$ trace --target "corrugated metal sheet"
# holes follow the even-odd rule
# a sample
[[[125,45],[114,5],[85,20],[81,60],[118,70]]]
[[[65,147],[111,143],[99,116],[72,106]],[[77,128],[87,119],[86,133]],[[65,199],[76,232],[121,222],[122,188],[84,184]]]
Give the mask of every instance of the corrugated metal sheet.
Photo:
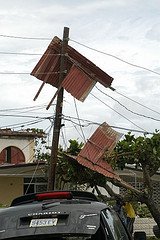
[[[108,124],[104,123],[93,133],[93,134],[82,149],[77,157],[77,161],[81,164],[108,177],[115,177],[115,173],[114,173],[112,168],[103,157],[104,157],[105,154],[109,154],[112,152],[118,141],[122,135],[111,128]]]
[[[68,45],[66,59],[67,57],[66,77],[63,83],[59,83],[60,59],[61,49],[62,45],[62,41],[58,37],[54,37],[47,49],[31,73],[32,75],[46,83],[50,84],[57,88],[63,87],[77,99],[83,101],[87,96],[97,81],[106,87],[112,86],[111,85],[113,78],[103,71],[93,63],[82,55],[72,47]],[[78,89],[76,88],[78,84]]]
[[[83,102],[90,92],[96,83],[96,81],[90,79],[87,75],[74,65],[73,65],[67,76],[65,78],[63,82],[62,81],[62,85],[66,91],[70,92],[75,98]]]
[[[102,159],[98,159],[100,160],[96,163],[94,163],[83,157],[79,156],[77,159],[78,162],[82,165],[88,168],[105,176],[111,178],[119,178],[119,176],[115,173],[114,172],[110,165],[105,161]]]

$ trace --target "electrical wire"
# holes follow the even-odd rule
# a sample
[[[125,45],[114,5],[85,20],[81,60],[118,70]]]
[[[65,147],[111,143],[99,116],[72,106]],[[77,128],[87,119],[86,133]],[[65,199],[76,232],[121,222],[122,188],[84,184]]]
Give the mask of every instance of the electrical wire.
[[[50,115],[50,113],[46,113],[42,112],[41,114],[41,112],[37,112],[37,110],[43,109],[48,105],[46,104],[42,105],[40,105],[29,107],[12,108],[8,109],[0,109],[0,113],[6,112],[15,113],[22,114],[27,113],[31,113],[35,115],[37,114],[39,115],[43,115],[45,114]],[[53,103],[52,107],[54,105]],[[35,119],[35,116],[34,117]]]
[[[32,73],[28,72],[0,72],[1,75],[29,75]],[[37,74],[40,75],[45,75],[50,74],[51,75],[58,74],[61,72],[59,71],[55,72],[41,72]],[[66,72],[65,70],[64,73]]]
[[[129,62],[112,54],[104,52],[88,46],[73,39],[69,38],[69,40],[77,44],[89,49],[93,51],[95,51],[104,55],[106,55],[110,57],[114,58],[120,61],[133,67],[139,68],[153,73],[159,75],[160,75],[160,73],[158,72],[145,67],[135,64]],[[27,40],[52,40],[52,38],[46,38],[30,37],[26,37],[10,35],[0,34],[0,37],[11,38]],[[2,53],[3,55],[3,52]]]
[[[2,109],[0,109],[0,113],[2,111],[13,111],[11,110],[15,111],[13,110],[18,110],[31,109],[39,107],[43,107],[41,106],[45,107],[48,105],[46,104],[42,104],[40,105],[32,106],[28,106],[16,108]]]
[[[29,188],[35,176],[39,166],[39,161],[37,161],[37,164],[36,167],[32,175],[32,177],[28,185],[28,187],[27,187],[25,194],[27,194],[28,190],[29,190]],[[32,159],[34,159],[35,156],[33,155],[33,158],[31,159],[32,162]],[[44,175],[44,172],[42,171]],[[50,126],[49,126],[50,127]],[[52,126],[51,127],[52,127]],[[33,140],[34,141],[34,140]],[[42,170],[42,169],[41,169]]]
[[[52,118],[52,116],[48,117],[41,117],[29,115],[20,115],[16,114],[18,115],[14,114],[0,114],[0,116],[7,117],[13,117],[24,118],[28,117],[27,118],[42,119],[47,119]]]
[[[64,130],[63,132],[64,128],[64,126],[61,130],[61,134],[64,146],[65,146],[65,150],[67,150],[67,141],[65,137]]]
[[[0,37],[11,38],[19,39],[28,40],[53,40],[50,38],[45,38],[31,37],[26,37],[18,36],[10,35],[0,34]]]
[[[126,117],[122,114],[117,111],[108,105],[100,99],[91,93],[90,92],[91,95],[105,105],[109,108],[111,109],[125,119],[131,123],[135,126],[142,130],[147,134],[148,132],[144,129],[140,127],[132,121]]]
[[[142,104],[137,101],[130,98],[121,93],[116,90],[115,91],[116,93],[120,95],[133,102],[151,111],[160,115],[160,112],[159,112],[148,107]]]
[[[53,116],[45,117],[41,117],[29,115],[24,115],[8,114],[0,114],[1,117],[11,117],[26,118],[32,118],[37,120],[32,120],[19,123],[12,124],[4,125],[6,126],[1,126],[1,128],[4,128],[11,127],[17,128],[22,127],[20,128],[27,126],[34,125],[38,123],[42,122],[46,120],[49,120],[53,118]]]
[[[39,161],[37,161],[37,164],[31,179],[27,187],[26,191],[24,195],[26,195],[28,191],[33,180],[35,176],[39,166]]]
[[[23,128],[27,126],[35,125],[36,124],[45,121],[43,120],[38,120],[36,121],[30,121],[19,123],[5,125],[0,127],[1,128],[6,128],[11,127],[15,129],[19,128],[19,127]]]
[[[31,56],[43,56],[41,55],[54,56],[54,55],[57,56],[62,56],[62,54],[60,53],[46,53],[48,54],[42,53],[27,53],[13,52],[6,52],[0,51],[0,54],[5,55],[23,55],[28,56],[26,55]]]
[[[72,121],[70,119],[71,124],[72,122],[73,127],[76,131],[82,140],[83,139],[84,139],[83,135],[81,133],[78,128],[79,124],[77,122],[76,124]]]
[[[74,99],[74,103],[77,116],[79,123],[80,128],[84,142],[86,143],[86,139],[81,125],[79,115],[77,106],[75,98],[72,99]]]
[[[2,52],[1,50],[0,54],[7,55],[23,55],[27,56],[25,55],[34,56],[39,56],[43,54],[28,53],[22,53],[16,52],[18,53],[14,52]]]
[[[11,127],[15,128],[15,129],[20,127],[23,128],[27,126],[34,125],[38,123],[42,122],[46,120],[49,120],[53,118],[53,116],[43,117],[28,115],[12,114],[0,114],[1,117],[10,117],[25,118],[32,118],[37,120],[31,120],[18,123],[13,124],[12,122],[12,124],[8,124],[8,125],[1,126],[1,128],[6,128]],[[5,111],[7,110],[6,108]]]
[[[116,56],[112,54],[104,52],[88,46],[72,39],[68,39],[71,41],[84,47],[97,52],[111,57],[116,59],[133,67],[139,68],[153,73],[159,75],[160,75],[160,73],[156,71],[150,69],[136,64],[131,63]]]
[[[116,101],[127,110],[134,114],[147,118],[157,121],[160,121],[160,119],[158,119],[148,116],[138,113],[135,112],[129,109],[125,106],[122,104],[117,100],[108,95],[99,89],[95,86],[95,88],[96,88],[101,92],[107,96],[111,98],[115,101]],[[75,60],[69,57],[72,61],[73,62],[75,62],[73,63],[79,67],[81,67],[74,61]],[[138,104],[144,107],[145,107],[145,106],[137,102],[136,103]],[[117,92],[118,93],[115,88],[114,91],[115,92]],[[149,109],[151,110],[152,109],[148,108]],[[152,110],[153,111],[155,112],[156,111]],[[160,114],[159,112],[158,114]]]
[[[21,149],[21,151],[25,150],[26,148],[32,144],[35,140],[35,138],[32,140]],[[27,160],[27,162],[31,162],[34,157],[34,153],[33,156],[29,157],[31,158]],[[12,156],[14,157],[19,153],[16,153]]]
[[[128,64],[134,67],[138,67],[144,70],[151,71],[149,72],[155,73],[159,75],[160,75],[160,73],[157,72],[147,68],[134,64],[133,64],[118,57],[114,55],[101,51],[98,50],[90,47],[86,45],[72,39],[69,40],[72,41],[89,49],[106,55],[116,58],[118,60]],[[52,40],[49,38],[41,38],[23,37],[19,36],[3,35],[1,33],[0,37],[6,37],[15,38],[26,39],[43,40]],[[13,53],[0,52],[2,54],[20,54],[24,55],[28,54],[30,55],[34,55],[36,54],[28,53],[17,53],[11,52]],[[14,73],[0,72],[0,74],[31,74],[29,73]],[[60,72],[54,72],[56,73],[50,72],[52,73],[47,72],[49,73],[39,73],[42,74],[56,74]],[[131,123],[140,128],[140,127],[136,125],[132,122],[129,120]],[[146,116],[142,115],[145,117],[148,117]],[[123,114],[122,116],[124,117]],[[39,53],[38,55],[40,55]],[[136,112],[135,114],[137,114]],[[148,118],[150,118],[149,116]]]
[[[30,110],[32,109],[28,110],[19,112],[15,111],[12,111],[20,114],[29,113],[42,115],[46,114],[44,115],[50,115],[50,113],[38,112],[36,111],[40,110],[44,110],[45,109],[41,107],[41,108],[34,109]]]
[[[34,178],[39,166],[39,161],[37,161],[37,164],[33,174],[30,182],[29,185],[32,183],[33,179]],[[33,140],[29,141],[29,143],[24,146],[21,150],[23,153],[23,149],[24,150],[29,146],[35,141],[35,137]],[[24,161],[28,163],[34,162],[33,161],[33,160],[35,157],[34,153],[31,157],[30,155],[30,158],[26,160]],[[18,153],[16,153],[11,157],[15,157]],[[25,195],[27,193],[28,189],[27,187],[27,189]],[[23,173],[25,173],[24,171]]]
[[[128,111],[132,113],[133,114],[144,117],[150,119],[157,121],[160,121],[160,119],[152,118],[154,117],[146,116],[146,115],[135,112],[129,109],[124,105],[121,103],[116,99],[107,94],[101,90],[97,87],[96,88],[96,89],[106,96],[110,98],[115,101],[124,108]]]
[[[23,153],[23,149],[24,150],[34,142],[34,139],[31,141],[22,148],[21,150]],[[17,152],[11,157],[13,158],[18,155],[18,152]],[[28,160],[29,160],[29,159],[28,158]]]
[[[109,126],[116,129],[118,129],[123,130],[131,132],[135,132],[139,133],[146,134],[146,131],[144,131],[128,128],[120,127],[112,125]],[[87,127],[90,125],[96,125],[100,126],[101,124],[102,123],[94,122],[89,120],[83,119],[79,119],[82,121],[88,122],[87,123],[87,125],[85,126],[86,125],[82,125],[82,127]],[[71,119],[79,120],[78,119],[74,117],[68,116],[63,115],[63,119],[67,121],[72,122],[74,124],[79,125],[79,123],[77,123]],[[148,134],[153,134],[153,132],[149,132],[147,131]]]

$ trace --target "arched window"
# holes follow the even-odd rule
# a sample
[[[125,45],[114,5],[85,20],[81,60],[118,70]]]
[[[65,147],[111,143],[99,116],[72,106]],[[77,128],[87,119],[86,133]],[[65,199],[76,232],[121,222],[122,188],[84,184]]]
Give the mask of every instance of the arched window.
[[[17,164],[23,162],[25,162],[25,157],[23,153],[19,148],[13,146],[9,146],[7,147],[1,151],[0,156],[0,163],[8,163]]]

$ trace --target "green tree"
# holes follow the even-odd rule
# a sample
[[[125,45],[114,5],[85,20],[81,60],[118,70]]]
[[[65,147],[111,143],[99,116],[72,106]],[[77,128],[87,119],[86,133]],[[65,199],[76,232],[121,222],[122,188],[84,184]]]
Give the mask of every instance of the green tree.
[[[152,215],[155,220],[160,228],[160,211],[153,198],[153,187],[152,176],[157,172],[160,167],[160,135],[159,131],[156,131],[150,138],[146,136],[140,136],[136,138],[135,136],[130,133],[126,134],[123,140],[118,143],[116,148],[114,154],[113,158],[116,159],[116,165],[121,169],[125,168],[126,164],[134,164],[135,168],[139,168],[142,170],[143,176],[143,191],[137,191],[136,189],[132,188],[126,188],[130,190],[130,193],[134,199],[141,202],[146,204]]]
[[[118,168],[123,170],[127,164],[132,164],[136,168],[140,168],[142,172],[143,176],[143,190],[141,191],[135,188],[120,178],[116,179],[106,177],[83,166],[78,163],[75,159],[77,155],[80,151],[83,146],[83,143],[79,143],[75,140],[69,140],[70,145],[65,152],[61,147],[59,150],[58,157],[58,161],[56,171],[56,176],[57,187],[61,189],[65,188],[65,184],[69,184],[71,188],[77,189],[81,188],[82,189],[90,187],[94,187],[96,190],[100,198],[104,200],[108,199],[107,197],[102,195],[98,187],[103,187],[107,191],[111,197],[111,199],[116,199],[118,198],[126,200],[124,201],[131,200],[137,202],[145,203],[154,219],[159,227],[160,229],[160,210],[154,201],[153,196],[153,187],[152,176],[157,172],[160,167],[160,134],[157,130],[151,137],[143,136],[136,137],[130,133],[126,134],[123,139],[117,145],[112,155],[105,154],[106,161],[110,163],[115,170]],[[109,187],[108,182],[110,182],[116,186],[126,189],[126,193],[122,196],[116,193]],[[50,155],[47,155],[48,160]]]
[[[108,192],[111,197],[115,199],[120,198],[125,200],[132,199],[132,201],[144,203],[146,204],[151,214],[159,227],[160,227],[160,211],[153,198],[153,185],[151,177],[157,172],[160,166],[160,134],[157,130],[150,138],[146,136],[142,136],[136,137],[130,133],[126,134],[123,140],[118,143],[113,153],[109,157],[106,152],[106,160],[115,168],[125,169],[126,164],[132,164],[136,168],[141,168],[143,175],[143,184],[144,186],[143,191],[138,190],[120,178],[118,179],[108,178],[83,166],[79,164],[75,161],[73,156],[78,154],[83,145],[82,143],[78,144],[77,140],[70,140],[70,145],[66,152],[61,151],[59,155],[59,160],[57,166],[57,177],[63,184],[63,188],[67,182],[68,183],[75,187],[83,186],[88,187],[90,186],[95,188],[100,197],[104,200],[107,198],[100,193],[99,187],[103,187]],[[109,187],[108,182],[110,182],[119,187],[121,187],[127,190],[124,196],[117,194]]]

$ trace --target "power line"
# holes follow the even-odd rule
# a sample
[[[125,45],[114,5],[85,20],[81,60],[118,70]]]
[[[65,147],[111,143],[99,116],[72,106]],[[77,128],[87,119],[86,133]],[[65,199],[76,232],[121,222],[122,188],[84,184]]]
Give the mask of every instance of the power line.
[[[47,119],[53,118],[53,116],[47,117],[42,117],[27,115],[23,115],[9,114],[0,114],[0,116],[5,117],[19,117],[26,118],[27,117],[28,118],[41,119],[43,120],[44,118],[44,120]]]
[[[109,108],[111,109],[125,119],[131,123],[135,126],[144,131],[147,133],[148,133],[146,130],[140,127],[132,121],[126,117],[122,114],[117,111],[108,105],[100,99],[91,93],[90,94],[98,100]]]
[[[30,75],[30,73],[28,72],[0,72],[1,75]],[[52,74],[57,74],[61,73],[58,71],[56,72],[41,72],[37,74],[39,75]],[[65,71],[64,72],[65,74]]]
[[[44,115],[45,114],[46,115],[51,113],[38,112],[36,111],[43,110],[44,110],[44,107],[40,107],[38,108],[25,110],[18,112],[19,111],[14,111],[12,112],[25,113],[29,113],[36,114],[40,114]]]
[[[2,52],[1,50],[0,54],[7,55],[23,55],[27,56],[25,55],[38,56],[43,54],[28,53],[20,53],[16,52],[18,53],[14,52]]]
[[[158,119],[148,116],[135,112],[129,109],[124,105],[121,103],[116,99],[107,94],[101,90],[97,87],[96,88],[96,89],[108,97],[115,101],[120,105],[126,109],[128,111],[136,115],[144,117],[150,119],[157,121],[160,121],[160,119]]]
[[[105,55],[109,56],[118,60],[129,65],[133,67],[139,68],[153,73],[159,75],[160,75],[160,73],[145,67],[135,64],[131,63],[116,56],[112,54],[104,52],[88,46],[72,39],[69,39],[69,40],[82,46],[89,49]]]
[[[32,118],[37,120],[32,120],[19,123],[5,125],[0,127],[3,128],[12,127],[17,128],[22,127],[20,128],[36,124],[42,122],[46,120],[49,120],[53,118],[53,116],[45,117],[34,116],[30,115],[26,115],[12,114],[0,114],[1,117],[10,117],[25,118]]]
[[[75,98],[74,97],[74,102],[76,113],[77,115],[80,128],[83,138],[83,139],[86,144],[86,139],[81,125],[79,115],[77,106]]]
[[[71,39],[68,39],[71,41],[84,47],[89,49],[93,51],[95,51],[105,55],[109,56],[118,60],[131,66],[145,70],[151,72],[155,74],[160,75],[160,73],[158,72],[145,67],[135,64],[129,62],[112,54],[104,52],[88,46],[75,40]],[[24,37],[20,36],[8,35],[0,34],[0,37],[11,38],[19,39],[30,40],[52,40],[52,38],[46,38],[30,37]],[[2,54],[6,54],[8,53],[3,53],[2,51]],[[28,55],[32,55],[32,54],[25,54]],[[36,54],[33,54],[33,56],[34,55]],[[15,54],[14,52],[13,54]]]
[[[112,125],[110,125],[110,127],[123,130],[133,132],[141,133],[146,134],[146,133],[151,134],[153,134],[153,132],[149,132],[147,130],[147,132],[145,131],[137,130],[129,128],[120,127]],[[88,122],[86,123],[88,124],[84,125],[81,124],[82,127],[88,127],[90,125],[96,125],[100,126],[101,124],[102,123],[94,122],[89,120],[83,119],[80,118],[81,121]],[[67,116],[63,115],[63,119],[67,121],[72,122],[74,124],[79,125],[79,123],[77,123],[71,119],[77,120],[79,119],[75,117]]]
[[[35,176],[39,166],[39,161],[37,161],[37,164],[33,174],[32,173],[32,177],[29,183],[24,195],[26,195],[27,194],[31,184]]]
[[[18,36],[10,35],[0,34],[0,37],[11,38],[19,39],[30,40],[53,40],[50,38],[45,38],[31,37],[26,37]]]
[[[138,102],[137,101],[130,98],[121,93],[116,90],[115,91],[116,93],[120,95],[133,102],[151,111],[160,115],[160,113],[159,112],[148,107]]]
[[[60,56],[63,54],[57,53],[50,53],[44,54],[46,53],[42,54],[44,53],[27,53],[13,52],[6,52],[0,51],[0,54],[7,55],[23,55],[27,56],[25,55],[34,56],[40,56],[44,55],[51,56]]]
[[[20,123],[10,124],[2,126],[0,128],[6,128],[11,127],[15,129],[21,127],[22,128],[23,127],[32,125],[45,121],[45,120],[40,119],[42,120],[32,121],[28,121]]]
[[[63,142],[64,145],[66,150],[67,150],[67,142],[66,137],[64,132],[64,128],[61,129],[61,134]]]
[[[29,106],[22,107],[16,108],[2,109],[0,109],[0,113],[2,111],[11,111],[14,110],[12,111],[19,110],[30,109],[44,106],[44,107],[48,105],[46,104],[42,104],[44,105]]]

